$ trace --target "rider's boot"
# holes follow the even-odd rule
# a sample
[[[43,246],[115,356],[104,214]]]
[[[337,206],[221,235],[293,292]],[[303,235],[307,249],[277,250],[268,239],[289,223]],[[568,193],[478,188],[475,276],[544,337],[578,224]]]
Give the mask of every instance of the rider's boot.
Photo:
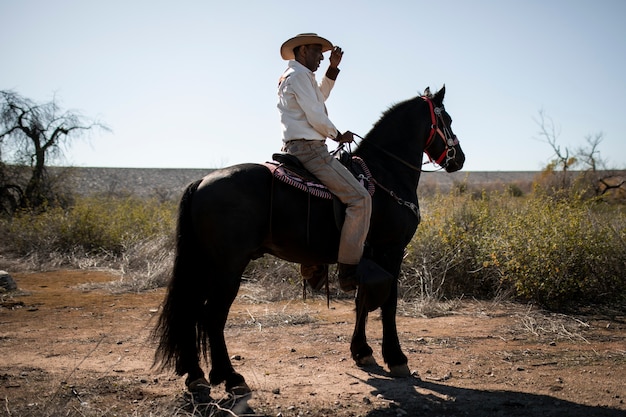
[[[358,285],[357,268],[358,265],[338,263],[337,265],[338,273],[338,278],[339,284],[341,289],[346,292],[350,292],[356,290]]]

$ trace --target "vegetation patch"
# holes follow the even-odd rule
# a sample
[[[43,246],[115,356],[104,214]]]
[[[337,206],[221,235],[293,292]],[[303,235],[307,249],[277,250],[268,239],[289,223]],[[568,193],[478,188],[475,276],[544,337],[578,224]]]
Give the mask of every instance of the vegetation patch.
[[[404,310],[428,316],[446,314],[441,308],[431,303],[470,297],[485,299],[514,299],[533,302],[553,310],[572,308],[586,304],[624,305],[626,289],[626,206],[618,202],[609,202],[576,194],[567,196],[550,194],[537,187],[530,193],[522,196],[505,191],[469,192],[466,187],[458,187],[447,194],[438,193],[421,199],[422,222],[407,249],[400,279],[399,295],[405,303]],[[24,210],[0,221],[0,232],[7,237],[0,248],[7,259],[20,259],[34,269],[66,267],[91,268],[112,268],[122,272],[120,281],[109,285],[113,291],[139,291],[166,285],[174,255],[174,233],[177,206],[175,202],[131,197],[92,196],[75,198],[71,207],[53,207],[43,211]],[[243,279],[253,282],[267,294],[253,293],[246,295],[256,302],[296,298],[302,295],[302,283],[297,265],[267,256],[250,263]],[[330,286],[333,296],[339,294],[334,284]]]
[[[594,199],[556,198],[538,190],[531,195],[523,197],[512,197],[500,193],[484,194],[478,198],[470,195],[439,195],[423,203],[423,221],[407,251],[402,282],[405,297],[418,298],[424,294],[440,297],[476,296],[481,297],[513,296],[554,309],[565,308],[586,303],[622,303],[626,286],[626,213],[623,205],[605,203]]]

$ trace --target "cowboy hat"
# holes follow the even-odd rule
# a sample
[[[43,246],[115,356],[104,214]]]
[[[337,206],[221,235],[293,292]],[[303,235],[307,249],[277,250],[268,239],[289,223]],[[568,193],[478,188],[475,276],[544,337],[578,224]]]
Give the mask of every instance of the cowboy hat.
[[[332,43],[326,39],[321,37],[314,33],[302,33],[304,34],[299,34],[294,37],[289,39],[283,43],[280,49],[281,57],[285,60],[291,60],[295,59],[294,48],[304,45],[317,44],[322,44],[322,52],[330,51],[333,47]]]

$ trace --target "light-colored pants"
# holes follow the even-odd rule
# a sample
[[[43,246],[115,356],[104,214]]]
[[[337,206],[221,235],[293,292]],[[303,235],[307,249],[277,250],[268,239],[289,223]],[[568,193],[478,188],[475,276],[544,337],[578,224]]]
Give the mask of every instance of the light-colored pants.
[[[371,214],[371,197],[365,188],[339,161],[330,154],[324,140],[295,140],[285,143],[282,150],[293,155],[335,195],[347,206],[345,219],[341,232],[338,257],[338,262],[346,264],[358,264],[362,256],[365,241],[368,233]]]

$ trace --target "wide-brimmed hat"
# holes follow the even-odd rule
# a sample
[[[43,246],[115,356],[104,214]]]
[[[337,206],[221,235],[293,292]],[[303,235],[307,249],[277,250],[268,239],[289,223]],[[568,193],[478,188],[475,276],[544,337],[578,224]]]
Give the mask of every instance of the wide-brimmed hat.
[[[332,43],[326,39],[321,37],[314,33],[303,33],[297,35],[294,37],[289,39],[283,43],[280,49],[281,57],[285,60],[290,60],[295,59],[295,57],[293,49],[299,46],[305,45],[316,44],[322,44],[322,52],[330,51],[333,47]]]

